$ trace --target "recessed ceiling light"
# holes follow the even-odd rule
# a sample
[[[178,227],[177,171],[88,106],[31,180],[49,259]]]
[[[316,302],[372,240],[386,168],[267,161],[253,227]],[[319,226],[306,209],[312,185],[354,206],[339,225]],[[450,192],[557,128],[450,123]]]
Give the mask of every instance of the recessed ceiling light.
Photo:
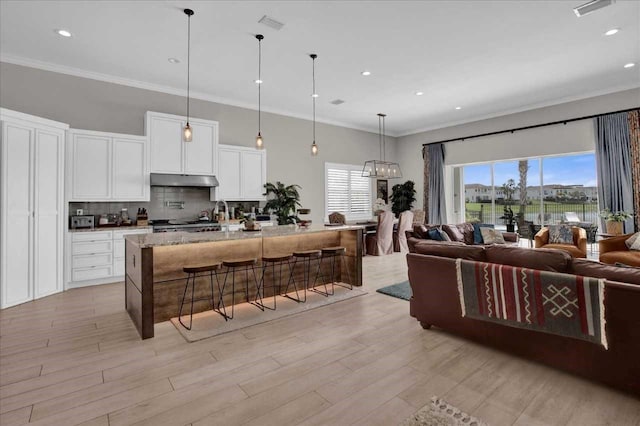
[[[72,36],[72,33],[67,30],[61,29],[56,29],[55,32],[59,35],[67,38]]]
[[[422,96],[424,93],[420,91],[418,91],[414,93],[416,94],[414,95],[418,96]]]
[[[311,97],[316,98],[320,97],[319,96],[317,93],[313,93],[311,96]]]
[[[257,79],[253,81],[257,84],[261,84],[264,82],[260,79]]]
[[[628,63],[624,65],[624,68],[631,68],[635,66],[635,63]]]
[[[615,34],[619,32],[619,28],[614,28],[609,30],[604,33],[605,36],[610,36]]]
[[[461,106],[457,106],[456,108],[455,106],[455,110],[460,110],[463,108]]]
[[[367,70],[363,71],[362,70],[361,75],[366,76],[372,75],[371,74],[371,72],[369,71],[365,71]]]
[[[180,60],[176,58],[170,57],[172,58],[168,58],[168,62],[170,62],[172,64],[176,64],[180,63]]]

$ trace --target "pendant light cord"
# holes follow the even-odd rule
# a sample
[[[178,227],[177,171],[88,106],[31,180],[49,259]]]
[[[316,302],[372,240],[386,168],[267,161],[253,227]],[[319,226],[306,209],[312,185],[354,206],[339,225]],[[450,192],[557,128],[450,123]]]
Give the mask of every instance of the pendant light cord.
[[[261,46],[262,38],[258,38],[259,44],[259,69],[258,82],[259,80],[258,87],[258,130],[259,136],[261,133],[261,88],[262,84],[261,75]]]
[[[386,161],[386,149],[385,130],[385,117],[383,114],[382,119],[382,137],[383,157],[383,161]]]
[[[316,139],[316,99],[315,94],[316,96],[315,83],[315,57],[312,57],[312,82],[313,80],[312,87],[313,111],[313,143],[315,143]]]
[[[188,15],[188,41],[187,64],[187,75],[188,73],[187,80],[187,123],[188,125],[190,114],[190,25],[191,15]]]
[[[381,161],[383,159],[382,148],[382,117],[379,113],[378,118],[379,116],[379,149],[380,157]]]

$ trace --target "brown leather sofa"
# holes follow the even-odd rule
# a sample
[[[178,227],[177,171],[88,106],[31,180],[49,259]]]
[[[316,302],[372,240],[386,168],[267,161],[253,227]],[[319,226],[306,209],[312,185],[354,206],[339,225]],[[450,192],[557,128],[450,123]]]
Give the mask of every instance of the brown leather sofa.
[[[534,249],[499,246],[470,246],[432,243],[414,245],[415,252],[407,255],[409,279],[413,294],[410,303],[410,313],[427,329],[434,326],[478,342],[597,381],[613,386],[640,396],[640,317],[637,310],[640,305],[640,269],[616,267],[582,259],[574,259],[566,252],[553,249]],[[598,345],[581,340],[462,317],[457,285],[456,262],[457,257],[472,260],[601,278],[606,278],[604,303],[608,350]]]
[[[568,252],[574,258],[587,258],[587,236],[586,231],[582,228],[573,226],[575,227],[571,227],[573,235],[573,244],[567,244],[549,243],[549,229],[546,227],[541,228],[539,232],[535,236],[535,248],[550,248],[563,250]]]
[[[429,244],[433,243],[459,245],[475,245],[474,240],[474,231],[473,224],[466,222],[461,224],[429,225],[431,224],[414,224],[412,230],[405,232],[410,252],[415,251],[414,249],[416,244]],[[429,239],[427,232],[431,229],[439,226],[448,235],[451,240],[450,242],[437,241]],[[519,235],[514,232],[501,232],[507,245],[519,245]]]
[[[627,265],[640,267],[640,251],[630,251],[625,243],[625,241],[634,234],[625,235],[604,239],[599,242],[599,247],[600,253],[599,258],[600,262],[610,264],[621,263]]]

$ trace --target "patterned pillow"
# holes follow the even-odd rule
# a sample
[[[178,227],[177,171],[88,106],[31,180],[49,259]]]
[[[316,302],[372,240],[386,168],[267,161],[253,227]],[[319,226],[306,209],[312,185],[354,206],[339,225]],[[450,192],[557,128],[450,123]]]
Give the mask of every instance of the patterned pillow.
[[[484,244],[504,244],[506,243],[503,236],[501,231],[492,228],[486,227],[481,227],[480,230]]]
[[[640,251],[640,232],[637,232],[625,241],[625,243],[629,249],[629,250],[633,250]]]
[[[428,232],[429,239],[436,241],[443,241],[442,236],[441,238],[440,230],[437,228],[431,228],[433,229],[429,229]]]
[[[549,244],[573,244],[573,233],[570,225],[562,224],[560,225],[548,225],[549,233]]]

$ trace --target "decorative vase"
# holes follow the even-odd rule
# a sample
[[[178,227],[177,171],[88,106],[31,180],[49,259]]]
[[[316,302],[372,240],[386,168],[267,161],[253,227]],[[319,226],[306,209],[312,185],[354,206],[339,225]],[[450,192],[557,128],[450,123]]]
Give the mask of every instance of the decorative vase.
[[[606,221],[606,229],[608,234],[617,235],[622,235],[623,233],[623,222],[615,221]]]

